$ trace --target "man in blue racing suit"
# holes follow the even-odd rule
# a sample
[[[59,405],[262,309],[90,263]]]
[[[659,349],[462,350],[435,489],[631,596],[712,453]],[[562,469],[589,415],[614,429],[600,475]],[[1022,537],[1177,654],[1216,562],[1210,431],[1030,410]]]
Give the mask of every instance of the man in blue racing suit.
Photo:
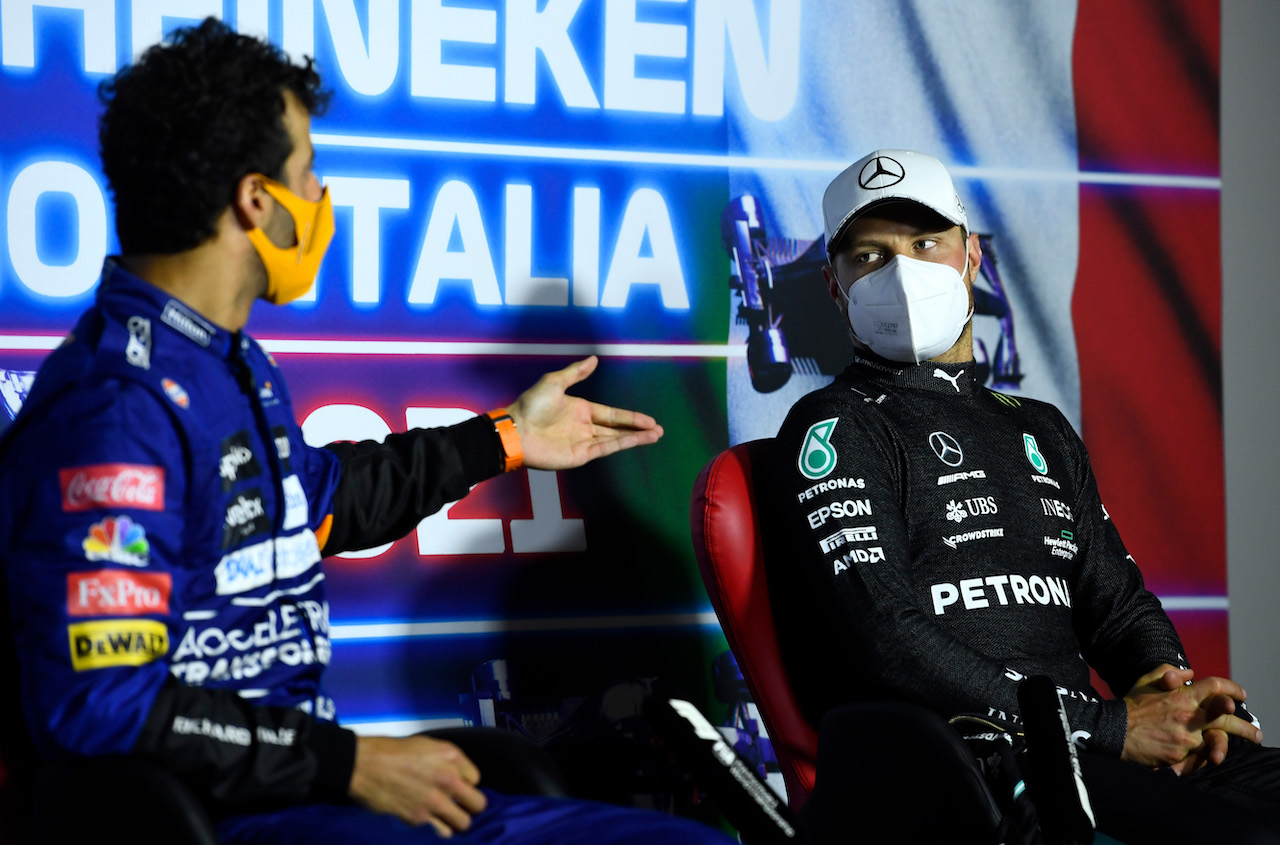
[[[591,358],[544,377],[509,406],[444,429],[415,430],[374,441],[313,448],[303,441],[282,375],[270,355],[242,331],[256,299],[286,303],[310,289],[333,228],[332,208],[313,171],[309,118],[326,104],[311,63],[293,65],[277,49],[210,20],[149,51],[106,85],[100,135],[104,169],[114,192],[123,257],[106,261],[96,301],[43,366],[22,410],[0,444],[0,545],[26,725],[38,756],[133,754],[155,761],[192,786],[217,813],[219,835],[225,842],[422,842],[463,833],[467,842],[723,842],[719,834],[683,819],[576,801],[507,796],[478,789],[482,773],[456,746],[430,737],[360,737],[338,726],[321,678],[332,653],[322,556],[394,540],[484,479],[523,466],[558,470],[658,439],[663,431],[650,417],[565,395],[596,366]]]
[[[829,293],[853,333],[855,360],[831,385],[796,402],[776,437],[769,485],[781,548],[771,550],[770,589],[778,610],[779,633],[801,704],[814,724],[824,717],[822,743],[854,741],[851,746],[820,749],[813,814],[842,827],[848,789],[825,761],[867,767],[868,776],[914,804],[923,777],[946,759],[933,753],[928,765],[907,764],[915,789],[895,789],[885,770],[908,756],[902,732],[887,732],[884,719],[867,730],[890,737],[884,755],[841,719],[861,711],[848,703],[884,699],[920,704],[947,718],[969,713],[1012,734],[1023,730],[1018,684],[1029,676],[1046,676],[1056,685],[1101,829],[1132,845],[1184,837],[1223,842],[1280,842],[1280,752],[1260,746],[1261,732],[1241,704],[1245,691],[1227,678],[1195,678],[1170,619],[1143,580],[1102,503],[1083,444],[1059,411],[1046,403],[994,393],[974,377],[972,286],[983,256],[944,165],[930,155],[882,149],[859,160],[831,181],[823,201],[829,263],[823,270]],[[886,832],[900,842],[907,826],[941,824],[948,841],[986,841],[954,827],[942,793],[922,802],[935,810],[905,818],[887,809],[896,798],[868,798]],[[1090,686],[1090,665],[1122,697],[1106,700]]]

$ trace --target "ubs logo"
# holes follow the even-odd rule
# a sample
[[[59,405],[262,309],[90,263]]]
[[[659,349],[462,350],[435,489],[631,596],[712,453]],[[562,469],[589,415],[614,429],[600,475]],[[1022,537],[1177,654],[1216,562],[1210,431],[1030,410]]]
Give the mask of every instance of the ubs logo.
[[[859,185],[865,190],[881,190],[900,183],[905,177],[905,171],[902,165],[896,160],[887,156],[878,156],[866,164],[859,173]]]
[[[954,467],[960,466],[963,461],[963,451],[955,438],[945,432],[935,431],[929,437],[929,443],[935,454],[944,464]]]

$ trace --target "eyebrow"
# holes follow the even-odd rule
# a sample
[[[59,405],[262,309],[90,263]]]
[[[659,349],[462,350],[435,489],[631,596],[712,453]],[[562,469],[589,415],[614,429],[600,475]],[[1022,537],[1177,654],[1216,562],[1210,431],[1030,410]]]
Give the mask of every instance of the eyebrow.
[[[888,244],[889,239],[884,237],[877,237],[869,236],[852,237],[847,245],[848,247],[881,246]],[[929,237],[937,238],[945,234],[951,227],[946,229],[936,230],[916,230],[906,236],[911,239],[917,239]]]

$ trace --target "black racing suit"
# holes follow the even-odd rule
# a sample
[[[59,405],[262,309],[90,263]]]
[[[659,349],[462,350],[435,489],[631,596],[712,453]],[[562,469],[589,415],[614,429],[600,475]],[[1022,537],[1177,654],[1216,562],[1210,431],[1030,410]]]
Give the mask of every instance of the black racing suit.
[[[1047,403],[995,393],[974,381],[974,365],[896,365],[860,358],[827,387],[797,402],[777,435],[768,485],[769,580],[781,643],[799,701],[814,725],[833,707],[851,701],[892,698],[920,703],[946,717],[964,713],[983,715],[1016,731],[1021,721],[1016,692],[1021,679],[1045,674],[1057,683],[1075,743],[1091,759],[1122,768],[1105,777],[1106,792],[1148,773],[1119,759],[1126,739],[1127,709],[1123,700],[1105,699],[1090,685],[1090,665],[1119,696],[1160,663],[1186,667],[1183,646],[1159,600],[1144,588],[1141,576],[1101,501],[1084,445],[1061,413]],[[1118,800],[1099,820],[1123,831],[1126,843],[1150,830],[1153,805],[1143,801]],[[1242,790],[1265,798],[1265,811],[1276,814],[1280,770]],[[1177,785],[1203,780],[1201,792],[1217,789],[1232,779],[1225,764]],[[1257,747],[1245,742],[1228,754],[1228,764],[1258,763]],[[1162,807],[1189,806],[1185,797],[1167,796]],[[1203,812],[1222,818],[1221,808]]]

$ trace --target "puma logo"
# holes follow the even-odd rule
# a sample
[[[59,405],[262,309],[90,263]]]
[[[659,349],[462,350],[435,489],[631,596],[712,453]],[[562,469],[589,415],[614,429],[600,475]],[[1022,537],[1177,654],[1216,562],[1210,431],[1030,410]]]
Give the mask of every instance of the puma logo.
[[[957,392],[961,392],[958,384],[958,379],[964,372],[964,370],[959,371],[954,377],[949,375],[940,368],[935,368],[933,375],[936,377],[942,378],[950,382]]]

